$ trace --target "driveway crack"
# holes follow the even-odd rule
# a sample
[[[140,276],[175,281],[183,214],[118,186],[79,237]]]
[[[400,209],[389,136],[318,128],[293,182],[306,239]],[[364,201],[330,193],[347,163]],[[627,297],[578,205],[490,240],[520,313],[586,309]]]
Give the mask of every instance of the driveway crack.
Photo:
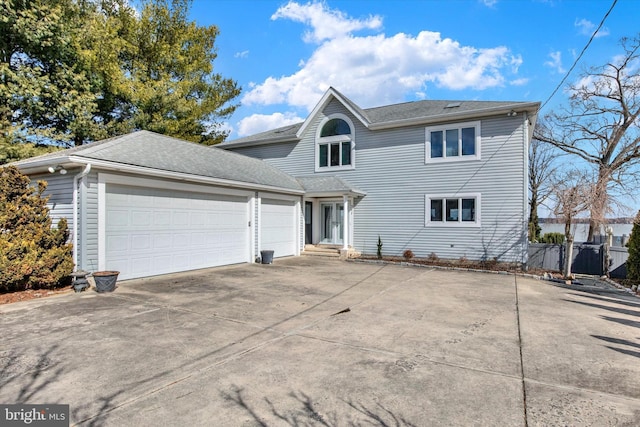
[[[517,329],[518,335],[518,343],[520,363],[520,372],[522,392],[524,425],[526,427],[528,426],[527,403],[526,387],[524,370],[522,336],[521,327],[520,310],[519,306],[518,285],[517,277],[518,276],[514,275],[515,302],[516,314]]]

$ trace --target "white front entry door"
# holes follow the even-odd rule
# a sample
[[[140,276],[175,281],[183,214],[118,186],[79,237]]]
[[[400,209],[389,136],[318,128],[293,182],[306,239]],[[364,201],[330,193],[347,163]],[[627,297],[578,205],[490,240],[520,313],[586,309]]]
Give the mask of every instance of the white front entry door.
[[[323,202],[321,205],[321,213],[322,227],[321,234],[322,238],[320,243],[331,244],[343,244],[343,216],[344,208],[342,202]]]

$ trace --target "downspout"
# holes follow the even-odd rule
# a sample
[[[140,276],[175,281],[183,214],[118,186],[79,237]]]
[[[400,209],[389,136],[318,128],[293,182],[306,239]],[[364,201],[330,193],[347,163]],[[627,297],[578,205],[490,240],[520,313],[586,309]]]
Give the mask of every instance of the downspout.
[[[74,271],[78,271],[78,232],[79,228],[78,223],[78,182],[83,178],[90,172],[92,164],[88,163],[82,172],[74,176],[73,185],[73,204],[74,208],[73,213],[73,253]]]

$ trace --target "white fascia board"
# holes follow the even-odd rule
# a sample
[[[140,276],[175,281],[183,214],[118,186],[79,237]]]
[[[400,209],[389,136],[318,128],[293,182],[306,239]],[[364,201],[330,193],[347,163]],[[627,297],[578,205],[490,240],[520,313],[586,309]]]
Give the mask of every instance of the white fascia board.
[[[520,113],[526,112],[531,115],[535,115],[540,107],[540,102],[526,103],[509,105],[462,112],[458,113],[450,113],[424,117],[413,118],[379,123],[373,123],[368,127],[372,130],[379,130],[416,125],[424,125],[472,119],[479,119],[488,116],[493,116],[501,114],[506,114],[512,111]]]
[[[365,197],[367,193],[350,190],[345,190],[343,191],[313,191],[305,193],[305,198],[317,198],[338,197],[346,196],[359,197]]]
[[[273,191],[272,192],[300,195],[304,195],[304,190],[298,190],[288,189],[266,185],[221,179],[170,171],[138,166],[80,157],[70,156],[69,160],[74,163],[85,164],[91,163],[93,167],[105,170],[116,171],[156,177],[215,185],[219,186],[245,189]]]
[[[217,145],[216,148],[224,149],[228,149],[244,147],[253,146],[266,145],[279,143],[294,142],[299,142],[301,139],[294,135],[286,137],[276,137],[259,140],[247,141],[236,143],[231,142],[227,144],[223,145]]]
[[[321,99],[316,105],[296,134],[296,137],[300,139],[308,127],[313,121],[316,116],[323,110],[330,101],[332,97],[337,100],[361,122],[367,129],[370,125],[369,121],[356,111],[331,87],[325,92],[325,93]]]
[[[58,157],[50,157],[41,159],[35,158],[31,160],[24,161],[18,164],[12,165],[16,167],[21,171],[26,174],[30,174],[47,171],[47,167],[54,165],[60,165],[66,168],[74,163],[70,158],[70,156],[62,156]]]

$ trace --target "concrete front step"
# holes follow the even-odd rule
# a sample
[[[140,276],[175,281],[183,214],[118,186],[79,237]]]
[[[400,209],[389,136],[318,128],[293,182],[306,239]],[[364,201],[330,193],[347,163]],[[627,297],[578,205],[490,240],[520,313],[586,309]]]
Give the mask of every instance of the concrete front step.
[[[305,245],[302,255],[316,256],[335,257],[340,257],[340,249],[333,247],[322,246],[310,245]]]
[[[301,255],[306,256],[313,256],[328,257],[332,257],[339,258],[340,254],[338,252],[334,252],[314,251],[308,251],[306,250],[301,253]]]

